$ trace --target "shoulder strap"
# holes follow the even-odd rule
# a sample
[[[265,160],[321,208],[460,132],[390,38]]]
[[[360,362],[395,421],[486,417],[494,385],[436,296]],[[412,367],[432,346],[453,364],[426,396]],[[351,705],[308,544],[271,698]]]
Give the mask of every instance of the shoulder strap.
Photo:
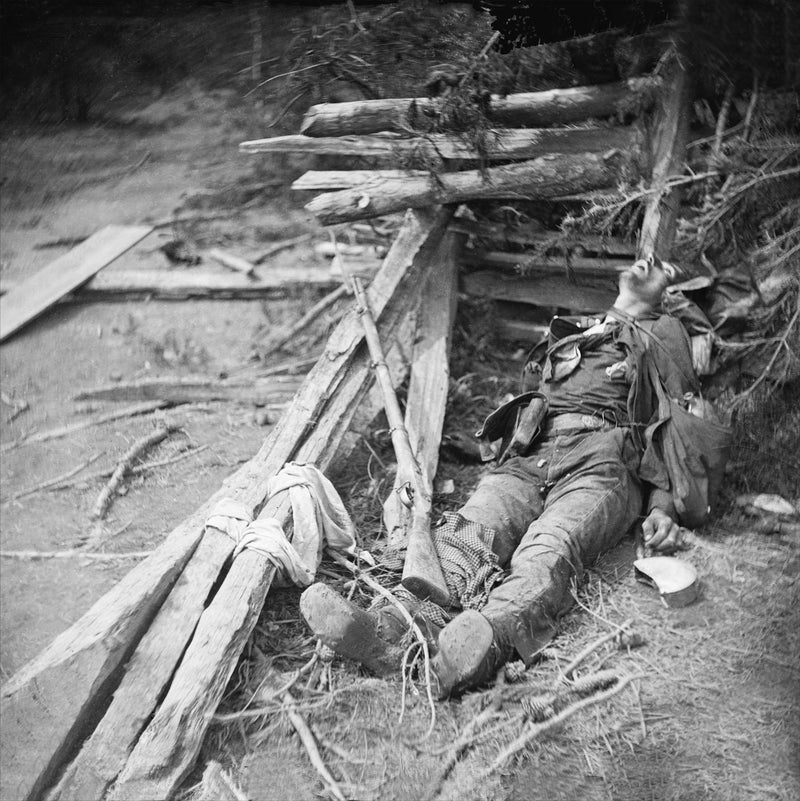
[[[665,353],[690,386],[695,386],[697,382],[696,378],[689,375],[679,363],[665,342],[657,335],[652,331],[639,324],[636,319],[624,314],[618,310],[612,307],[608,312],[609,316],[623,323],[628,325],[645,334]]]

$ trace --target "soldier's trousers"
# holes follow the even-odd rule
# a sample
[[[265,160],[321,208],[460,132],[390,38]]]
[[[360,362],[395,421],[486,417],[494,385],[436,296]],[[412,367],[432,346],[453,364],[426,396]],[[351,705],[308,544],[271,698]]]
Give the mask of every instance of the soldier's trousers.
[[[513,646],[526,663],[552,639],[558,617],[571,605],[570,580],[598,555],[616,545],[632,526],[642,508],[642,491],[636,473],[640,459],[628,429],[612,428],[598,431],[567,432],[542,438],[528,456],[511,458],[482,479],[471,498],[459,512],[464,518],[495,530],[492,549],[497,555],[501,566],[508,571],[504,580],[492,589],[482,613],[490,620],[500,641]]]

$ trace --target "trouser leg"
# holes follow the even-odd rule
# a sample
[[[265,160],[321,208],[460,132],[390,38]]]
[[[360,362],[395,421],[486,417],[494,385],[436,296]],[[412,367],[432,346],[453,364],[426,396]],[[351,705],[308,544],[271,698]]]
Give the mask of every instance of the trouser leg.
[[[641,491],[634,474],[636,456],[628,439],[620,429],[575,437],[561,437],[554,441],[547,468],[549,490],[540,515],[527,528],[512,556],[508,577],[493,589],[482,612],[491,622],[501,640],[510,641],[526,662],[552,638],[557,619],[570,605],[570,579],[582,571],[584,565],[617,543],[633,524],[641,509]]]

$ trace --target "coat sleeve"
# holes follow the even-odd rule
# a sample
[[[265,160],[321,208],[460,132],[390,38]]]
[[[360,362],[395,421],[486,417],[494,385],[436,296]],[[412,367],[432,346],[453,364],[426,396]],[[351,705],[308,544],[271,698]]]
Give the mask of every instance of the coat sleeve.
[[[698,392],[699,382],[693,366],[692,358],[691,341],[684,327],[676,318],[663,316],[656,321],[651,330],[653,336],[648,336],[645,347],[645,359],[653,359],[669,398],[681,400],[687,392]],[[677,521],[678,517],[669,484],[669,474],[665,464],[662,471],[657,471],[662,475],[667,486],[651,485],[646,508],[648,514],[654,509],[660,509]],[[650,423],[657,423],[659,406],[654,388],[650,385],[651,401],[655,419]],[[656,455],[649,452],[648,456],[651,460]]]

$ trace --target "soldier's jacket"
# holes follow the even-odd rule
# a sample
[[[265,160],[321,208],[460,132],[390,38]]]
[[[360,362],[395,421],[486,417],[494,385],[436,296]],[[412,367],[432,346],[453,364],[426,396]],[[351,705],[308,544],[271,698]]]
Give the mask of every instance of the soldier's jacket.
[[[700,524],[708,514],[710,502],[720,482],[729,450],[730,430],[708,415],[710,407],[699,398],[699,383],[693,367],[689,337],[680,321],[667,315],[644,317],[635,321],[612,309],[605,321],[580,329],[570,319],[554,318],[549,340],[537,349],[540,383],[536,390],[521,394],[492,413],[478,433],[485,454],[501,462],[512,456],[525,454],[550,420],[560,415],[579,414],[587,418],[587,430],[593,429],[591,423],[629,427],[641,455],[639,478],[650,487],[648,509],[659,507],[690,528]]]

